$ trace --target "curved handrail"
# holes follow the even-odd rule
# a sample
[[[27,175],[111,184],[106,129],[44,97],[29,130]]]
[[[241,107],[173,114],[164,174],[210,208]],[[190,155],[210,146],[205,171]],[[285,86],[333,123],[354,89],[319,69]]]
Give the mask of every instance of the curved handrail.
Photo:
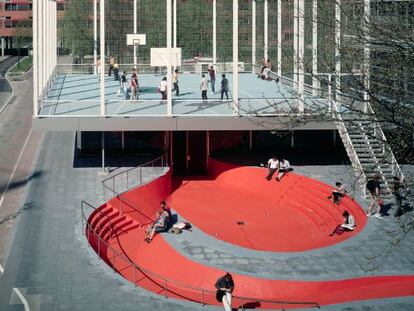
[[[97,239],[98,239],[99,243],[103,243],[106,247],[112,251],[114,261],[112,265],[110,258],[107,259],[111,262],[113,270],[115,270],[115,258],[121,256],[128,264],[128,265],[134,269],[134,286],[136,286],[137,282],[135,270],[159,279],[164,283],[162,284],[158,283],[154,280],[152,280],[164,289],[164,295],[168,298],[168,292],[173,293],[172,291],[168,289],[168,284],[173,284],[180,288],[193,290],[200,293],[201,297],[200,301],[194,301],[205,305],[205,294],[215,296],[216,292],[212,290],[194,286],[186,283],[173,280],[153,272],[138,265],[125,255],[125,253],[117,251],[108,243],[100,237],[99,233],[95,231],[85,213],[84,206],[87,206],[95,211],[99,209],[90,204],[82,199],[81,204],[81,208],[83,220],[86,224],[88,235],[91,230]],[[253,298],[254,297],[238,296],[234,295],[232,299],[237,299],[242,301],[242,310],[245,302],[259,302],[273,304],[282,306],[282,310],[284,305],[305,305],[312,308],[320,308],[320,305],[316,302],[285,301],[270,300]],[[100,212],[105,217],[109,218],[111,233],[113,232],[119,245],[119,238],[117,233],[114,229],[109,216]],[[98,256],[99,254],[99,247],[98,249]],[[89,235],[88,237],[88,243],[89,241]]]

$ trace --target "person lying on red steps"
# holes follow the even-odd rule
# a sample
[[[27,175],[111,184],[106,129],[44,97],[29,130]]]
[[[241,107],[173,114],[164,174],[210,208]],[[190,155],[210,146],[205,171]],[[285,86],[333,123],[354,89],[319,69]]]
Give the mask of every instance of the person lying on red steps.
[[[331,236],[335,235],[333,234],[341,235],[343,232],[348,231],[352,231],[355,229],[356,225],[354,217],[351,215],[350,215],[348,211],[344,211],[342,215],[344,218],[344,222],[340,225],[338,225],[335,229],[330,235]]]

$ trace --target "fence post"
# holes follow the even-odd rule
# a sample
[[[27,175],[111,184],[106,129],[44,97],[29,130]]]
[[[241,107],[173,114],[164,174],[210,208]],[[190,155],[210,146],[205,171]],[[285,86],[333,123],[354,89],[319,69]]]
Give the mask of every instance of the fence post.
[[[164,287],[165,293],[165,298],[168,298],[167,291],[167,279],[165,279],[165,289]]]
[[[130,189],[129,188],[129,171],[127,171],[126,174],[126,190]]]
[[[140,171],[139,169],[140,177],[140,186],[142,183],[142,166],[140,166]]]
[[[98,257],[99,261],[101,259],[100,254],[100,238],[98,234],[96,232],[96,234],[98,241],[98,255],[99,259]]]
[[[244,301],[244,297],[242,297],[242,310],[244,310],[244,303],[245,305]]]
[[[116,250],[112,249],[113,253],[113,264],[112,265],[113,271],[115,274],[115,257],[116,259],[115,255],[115,251]]]
[[[205,305],[204,298],[204,292],[205,291],[201,290],[202,296],[202,305],[204,306]]]
[[[137,287],[136,282],[136,269],[135,265],[133,265],[134,271],[134,286]]]

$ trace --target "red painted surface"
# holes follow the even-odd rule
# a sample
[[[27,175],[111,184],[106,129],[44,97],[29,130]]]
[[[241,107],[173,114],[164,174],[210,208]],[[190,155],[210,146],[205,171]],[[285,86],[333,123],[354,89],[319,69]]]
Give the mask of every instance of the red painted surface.
[[[97,238],[89,234],[90,243],[103,259],[120,274],[137,285],[159,294],[189,301],[204,302],[209,304],[220,305],[215,301],[214,292],[214,284],[217,278],[222,275],[223,271],[213,267],[202,265],[183,256],[174,249],[158,234],[151,244],[144,243],[144,228],[138,225],[143,216],[136,216],[132,210],[121,214],[117,208],[116,198],[100,208],[100,212],[95,212],[91,217],[91,223],[94,228],[103,239],[98,242]],[[233,274],[236,285],[234,295],[253,297],[259,299],[293,301],[315,301],[322,305],[361,300],[405,296],[412,296],[414,292],[414,276],[387,276],[371,277],[332,281],[286,281],[257,278],[238,274]],[[132,190],[129,194],[131,199],[139,201],[141,212],[151,214],[159,208],[159,200],[169,191],[160,189],[162,187],[170,188],[170,176],[166,176],[143,187]],[[265,309],[280,308],[281,304],[263,303],[256,303],[234,299],[233,306],[238,307],[244,303],[253,306]],[[217,180],[222,184],[234,183],[236,175],[231,178],[222,173]],[[242,179],[241,171],[236,180],[254,186],[253,179]],[[109,218],[117,234],[112,236],[108,234]],[[224,212],[229,206],[226,205],[220,205],[216,208]],[[212,291],[203,293],[200,288]],[[140,269],[134,267],[133,262],[139,265]],[[286,178],[282,183],[290,184]],[[296,180],[295,175],[287,176]],[[248,187],[243,187],[244,191],[248,191]],[[106,247],[107,242],[112,248]],[[320,188],[326,187],[321,183]],[[227,172],[233,174],[235,170]],[[293,307],[288,305],[284,307]]]
[[[360,232],[365,225],[367,220],[363,209],[347,195],[339,206],[335,205],[326,197],[331,194],[332,186],[328,185],[307,177],[292,173],[287,174],[280,182],[266,180],[267,169],[251,167],[237,167],[233,165],[216,161],[210,161],[211,177],[216,179],[206,180],[181,180],[181,184],[168,199],[169,203],[177,212],[206,233],[224,241],[244,247],[258,250],[292,252],[309,250],[335,244],[351,237]],[[330,237],[329,235],[343,220],[342,214],[344,210],[348,211],[356,218],[357,228],[352,232],[346,232],[339,236]]]

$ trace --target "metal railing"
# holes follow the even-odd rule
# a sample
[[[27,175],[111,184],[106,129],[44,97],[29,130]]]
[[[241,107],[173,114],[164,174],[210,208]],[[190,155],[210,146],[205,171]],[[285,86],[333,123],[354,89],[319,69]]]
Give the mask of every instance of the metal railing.
[[[158,274],[142,267],[131,260],[126,254],[115,249],[105,240],[100,236],[99,231],[94,228],[90,222],[89,217],[95,212],[99,213],[100,217],[106,217],[110,226],[110,239],[115,238],[122,249],[122,246],[119,240],[118,234],[113,225],[109,216],[103,213],[97,208],[84,201],[81,202],[82,220],[82,228],[86,228],[85,233],[89,244],[91,245],[92,236],[96,241],[96,249],[94,248],[100,258],[103,246],[106,251],[105,259],[111,267],[113,271],[121,274],[125,277],[129,276],[135,287],[141,282],[148,281],[151,285],[157,289],[156,293],[163,294],[165,298],[172,297],[177,297],[204,305],[211,303],[215,301],[216,291],[214,290],[194,286],[190,284],[173,280]],[[316,308],[320,308],[320,305],[316,302],[289,301],[262,299],[258,298],[233,295],[233,305],[240,305],[241,310],[245,310],[250,304],[255,306],[260,305],[274,306],[284,310],[286,306],[298,306]],[[117,267],[123,267],[119,270]]]
[[[340,109],[340,104],[333,100],[332,106],[333,112],[335,116],[337,129],[341,138],[355,172],[357,179],[357,183],[365,195],[366,187],[365,188],[366,180],[366,176],[364,172],[363,168],[358,155],[353,145],[353,143],[350,137],[347,129],[344,122]]]
[[[118,245],[122,248],[117,231],[111,221],[109,216],[85,201],[81,201],[82,221],[82,228],[86,228],[85,232],[89,244],[91,245],[91,233],[96,242],[96,251],[99,257],[101,257],[101,248],[105,247],[107,251],[107,261],[114,271],[126,276],[126,279],[128,274],[136,287],[140,281],[146,280],[150,281],[152,285],[158,287],[158,292],[163,294],[166,298],[170,297],[180,297],[184,299],[205,305],[215,300],[216,291],[194,286],[186,283],[173,280],[153,272],[140,266],[131,260],[126,254],[115,249],[105,240],[99,234],[102,223],[99,224],[100,228],[94,228],[90,221],[90,216],[94,213],[98,213],[99,217],[103,217],[107,218],[110,228],[109,239],[116,238]],[[109,191],[109,198],[117,197],[119,202],[123,202],[142,216],[147,220],[152,220],[136,207],[134,203],[125,199],[122,194],[132,189],[150,182],[165,173],[167,155],[164,155],[135,167],[116,174],[102,181],[104,201],[108,199],[105,191]],[[240,296],[233,296],[233,305],[240,304],[240,308],[243,310],[250,304],[264,304],[272,306],[277,306],[284,310],[286,306],[291,305],[318,308],[321,306],[316,302],[284,301],[269,300]],[[122,213],[123,204],[121,203],[119,211]],[[121,266],[123,270],[115,268]],[[194,298],[195,295],[200,298]]]

